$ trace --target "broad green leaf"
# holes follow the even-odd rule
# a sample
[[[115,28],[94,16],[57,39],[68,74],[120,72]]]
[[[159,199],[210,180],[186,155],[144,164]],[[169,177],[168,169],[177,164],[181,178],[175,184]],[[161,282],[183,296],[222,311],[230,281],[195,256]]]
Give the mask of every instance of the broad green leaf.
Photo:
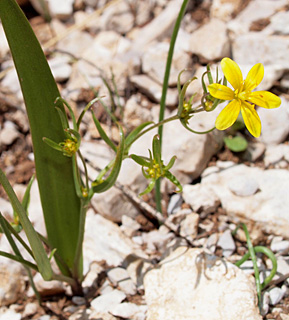
[[[248,145],[248,143],[246,139],[240,136],[233,137],[229,136],[230,137],[224,137],[224,141],[226,145],[231,151],[236,152],[241,152],[246,150]]]
[[[58,113],[54,106],[54,101],[60,94],[40,45],[30,25],[22,11],[14,0],[0,0],[0,17],[11,51],[20,82],[29,120],[35,159],[36,172],[49,242],[57,251],[71,269],[73,265],[76,245],[79,232],[80,199],[77,197],[74,186],[72,170],[72,160],[45,144],[42,140],[44,136],[57,143],[64,141],[65,137]],[[66,270],[62,267],[58,259],[57,261],[62,273],[67,274]]]

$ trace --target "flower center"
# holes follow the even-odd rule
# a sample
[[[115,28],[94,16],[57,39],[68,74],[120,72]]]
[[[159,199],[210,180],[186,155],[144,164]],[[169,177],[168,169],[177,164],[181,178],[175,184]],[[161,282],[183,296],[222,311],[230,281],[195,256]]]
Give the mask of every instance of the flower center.
[[[249,97],[251,92],[249,91],[244,91],[238,92],[238,90],[235,90],[234,95],[235,95],[235,99],[240,100],[244,100],[242,101],[248,100]]]

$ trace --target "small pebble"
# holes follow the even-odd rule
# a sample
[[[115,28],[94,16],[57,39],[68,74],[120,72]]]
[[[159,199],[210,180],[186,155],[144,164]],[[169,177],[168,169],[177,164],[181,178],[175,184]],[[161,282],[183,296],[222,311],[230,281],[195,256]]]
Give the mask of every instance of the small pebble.
[[[283,240],[283,238],[278,236],[279,237],[274,237],[272,240],[271,245],[270,247],[273,252],[288,252],[289,250],[289,241],[287,240]]]
[[[277,287],[275,287],[270,290],[269,289],[269,294],[270,300],[269,300],[270,305],[275,305],[280,302],[283,297],[285,293],[284,292],[281,288]]]
[[[223,256],[225,257],[229,257],[235,251],[236,247],[235,243],[230,230],[226,230],[220,237],[218,241],[217,245],[221,247],[223,251]]]
[[[78,296],[73,296],[72,299],[72,301],[74,304],[79,306],[84,305],[86,304],[86,300],[82,297]]]

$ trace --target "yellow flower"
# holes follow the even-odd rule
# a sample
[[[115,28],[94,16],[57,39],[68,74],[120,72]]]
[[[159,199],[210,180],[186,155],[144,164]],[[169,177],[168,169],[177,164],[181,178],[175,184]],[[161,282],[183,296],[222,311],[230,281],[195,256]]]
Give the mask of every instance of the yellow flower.
[[[251,134],[255,137],[259,137],[261,132],[261,121],[255,109],[255,105],[268,109],[280,107],[281,99],[272,93],[267,91],[256,91],[252,92],[262,81],[264,74],[264,66],[260,63],[254,65],[249,72],[245,80],[243,80],[242,73],[237,63],[228,58],[224,58],[221,62],[221,67],[226,78],[234,89],[233,89],[221,84],[215,83],[208,86],[209,91],[212,96],[218,99],[225,100],[232,100],[221,112],[217,117],[215,125],[218,130],[224,130],[231,126],[236,121],[238,116],[241,111],[245,124]]]

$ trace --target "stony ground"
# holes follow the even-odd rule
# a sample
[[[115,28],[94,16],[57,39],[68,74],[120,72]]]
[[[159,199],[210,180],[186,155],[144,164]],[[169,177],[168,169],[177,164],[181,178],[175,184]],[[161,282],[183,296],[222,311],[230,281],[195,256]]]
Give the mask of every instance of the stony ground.
[[[201,76],[208,62],[214,68],[224,56],[232,57],[240,66],[244,74],[256,63],[262,62],[265,67],[265,77],[258,89],[272,91],[283,99],[281,107],[275,110],[257,109],[263,125],[260,139],[253,139],[246,130],[210,133],[205,135],[193,135],[176,122],[165,126],[163,156],[166,163],[174,154],[178,157],[173,171],[184,186],[182,194],[176,194],[173,186],[163,181],[163,218],[155,210],[153,195],[137,197],[148,185],[139,167],[130,160],[125,161],[116,187],[103,194],[94,197],[88,213],[84,245],[85,297],[72,296],[69,287],[57,282],[45,283],[35,274],[35,283],[43,298],[42,307],[38,305],[23,269],[17,264],[1,259],[0,280],[0,320],[9,319],[69,320],[84,319],[149,319],[232,319],[232,314],[239,314],[238,319],[289,319],[289,220],[287,191],[289,187],[288,105],[289,95],[288,69],[289,25],[288,0],[223,1],[219,0],[191,1],[189,5],[180,30],[174,56],[167,99],[167,115],[175,113],[178,100],[176,81],[179,71],[187,67],[191,71],[183,77]],[[75,0],[63,7],[51,4],[52,21],[48,24],[30,3],[23,4],[23,8],[44,50],[62,94],[78,114],[98,92],[122,123],[127,132],[142,122],[157,120],[165,64],[171,32],[182,0],[129,1]],[[20,198],[34,170],[33,153],[29,128],[22,97],[3,32],[0,26],[0,166],[6,173]],[[268,246],[275,253],[278,261],[278,271],[272,282],[263,292],[262,317],[257,308],[252,264],[249,260],[239,270],[232,265],[248,251],[244,234],[240,229],[233,237],[232,232],[240,221],[246,222],[254,245]],[[81,149],[88,164],[91,177],[111,159],[112,153],[101,141],[91,119],[85,116],[82,129],[83,137]],[[40,205],[36,182],[31,191],[30,218],[38,231],[45,233],[44,226],[39,210]],[[190,124],[193,129],[202,130],[211,128],[219,111],[218,107],[214,112],[195,116]],[[223,138],[231,135],[240,135],[249,142],[245,152],[233,153],[224,145]],[[117,142],[118,134],[100,103],[95,108],[96,115],[109,135]],[[131,153],[147,155],[153,133],[142,138],[138,145],[133,146]],[[271,261],[261,255],[257,257],[262,280],[272,269]],[[0,188],[0,210],[7,217],[11,217],[12,212],[4,192]],[[190,93],[201,92],[200,81],[194,81],[189,89]],[[0,235],[0,249],[10,251],[7,241]],[[111,100],[103,79],[107,81],[112,94]],[[196,102],[201,98],[199,93],[195,98]]]

